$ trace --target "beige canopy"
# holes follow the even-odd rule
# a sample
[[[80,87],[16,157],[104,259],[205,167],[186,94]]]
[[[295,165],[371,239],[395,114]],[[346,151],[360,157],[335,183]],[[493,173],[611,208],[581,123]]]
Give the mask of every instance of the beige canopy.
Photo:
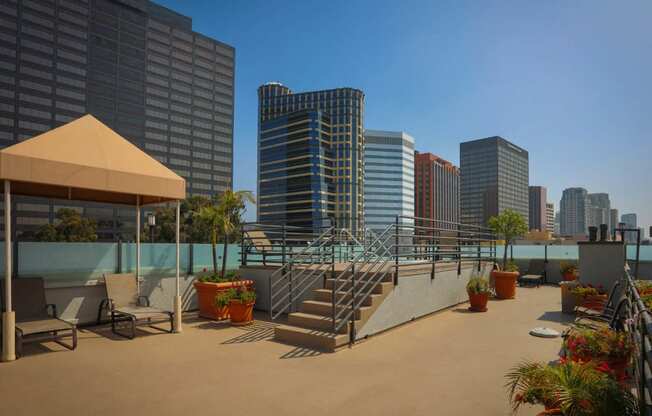
[[[86,115],[69,123],[18,144],[0,150],[0,180],[11,180],[12,194],[90,201],[129,204],[134,205],[136,196],[140,196],[140,203],[144,204],[185,199],[185,180],[112,130],[91,115]]]
[[[141,205],[176,200],[176,293],[174,299],[174,320],[175,332],[181,332],[181,312],[179,252],[180,201],[185,198],[185,180],[89,114],[67,124],[20,143],[0,150],[0,182],[4,192],[5,258],[5,287],[4,300],[5,310],[2,314],[3,332],[2,361],[11,361],[16,358],[14,347],[15,313],[12,308],[11,285],[12,259],[11,234],[11,194],[135,205],[136,209],[136,229],[140,230]],[[136,276],[140,277],[140,232],[136,232]]]

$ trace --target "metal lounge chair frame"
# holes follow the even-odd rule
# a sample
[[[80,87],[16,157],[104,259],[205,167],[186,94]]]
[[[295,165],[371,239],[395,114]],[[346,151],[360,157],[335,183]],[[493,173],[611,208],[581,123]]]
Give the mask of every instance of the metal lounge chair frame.
[[[174,327],[174,313],[159,308],[151,307],[149,298],[138,294],[138,287],[135,274],[107,274],[104,276],[107,293],[107,298],[103,300],[100,306],[100,313],[103,308],[107,308],[111,318],[111,329],[114,334],[130,339],[136,338],[136,325],[144,324],[161,331],[173,333]],[[118,331],[116,323],[125,321],[130,323],[130,334],[125,334]],[[170,326],[169,330],[155,326],[154,323],[169,322]]]
[[[246,248],[248,255],[253,247],[257,252],[262,255],[263,261],[263,265],[266,265],[267,256],[273,254],[269,252],[273,250],[273,245],[267,236],[264,231],[258,230],[249,230],[244,232],[251,244]]]
[[[23,344],[31,342],[52,341],[70,350],[76,350],[78,341],[76,325],[58,318],[56,305],[46,303],[44,281],[39,277],[32,277],[28,278],[20,278],[12,280],[12,294],[16,316],[16,329],[15,333],[16,353],[18,357],[22,356]],[[71,337],[72,344],[65,343],[61,339]],[[0,289],[4,294],[4,284],[0,281]]]
[[[546,261],[542,259],[531,259],[529,263],[528,268],[527,274],[520,276],[518,279],[519,286],[525,286],[530,285],[534,286],[539,287],[543,281],[546,275]]]

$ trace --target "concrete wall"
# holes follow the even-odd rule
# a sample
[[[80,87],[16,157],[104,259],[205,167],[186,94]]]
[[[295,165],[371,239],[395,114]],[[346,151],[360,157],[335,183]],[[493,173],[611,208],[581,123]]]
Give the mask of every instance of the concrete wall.
[[[242,279],[254,280],[255,284],[255,288],[257,297],[255,307],[256,310],[269,311],[269,297],[270,293],[269,284],[269,278],[271,274],[275,272],[278,268],[267,267],[243,266],[239,268],[239,273]],[[293,300],[293,311],[297,311],[302,301],[307,300],[312,298],[313,289],[323,288],[323,277],[310,282],[306,282],[305,286],[301,287],[305,289],[301,296],[296,296]],[[280,294],[274,299],[281,299]],[[278,287],[282,287],[281,283]]]
[[[102,300],[107,297],[105,285],[100,281],[94,281],[85,285],[81,284],[49,284],[46,280],[46,302],[56,304],[60,318],[80,324],[90,324],[96,321],[99,306]],[[152,306],[172,311],[176,285],[174,277],[165,277],[161,278],[147,277],[141,283],[141,294],[149,297]],[[182,276],[180,287],[184,310],[192,310],[197,309],[196,296],[195,291],[192,285],[193,276]]]
[[[606,288],[611,288],[615,282],[623,276],[623,271],[625,259],[625,248],[623,244],[611,242],[581,242],[579,245],[579,267],[580,281],[584,284],[591,284],[595,286],[602,286]]]
[[[383,331],[410,321],[414,319],[467,301],[466,285],[475,269],[472,265],[463,266],[460,276],[456,270],[449,270],[436,273],[436,278],[431,280],[430,273],[399,277],[399,283],[378,308],[362,328],[358,329],[357,338],[360,339]],[[481,273],[484,277],[488,277],[492,265],[485,264]]]

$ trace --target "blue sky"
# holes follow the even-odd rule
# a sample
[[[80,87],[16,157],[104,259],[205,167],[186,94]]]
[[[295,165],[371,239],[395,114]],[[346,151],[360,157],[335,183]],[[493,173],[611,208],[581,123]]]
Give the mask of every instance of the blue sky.
[[[194,29],[236,47],[235,188],[255,190],[257,87],[266,81],[279,81],[296,91],[348,86],[362,89],[366,95],[365,128],[406,131],[416,138],[418,150],[432,152],[458,164],[460,141],[499,134],[530,151],[530,184],[548,186],[550,199],[558,207],[563,188],[582,185],[592,192],[609,192],[613,205],[623,212],[637,212],[642,225],[652,225],[652,35],[652,4],[649,0],[609,1],[390,1],[334,0],[326,1],[192,0],[164,0],[160,3],[193,18]]]

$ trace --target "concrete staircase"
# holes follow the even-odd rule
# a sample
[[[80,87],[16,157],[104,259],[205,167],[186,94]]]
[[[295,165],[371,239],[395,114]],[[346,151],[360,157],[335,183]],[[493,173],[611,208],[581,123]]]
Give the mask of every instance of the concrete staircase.
[[[300,311],[288,314],[288,320],[286,325],[281,325],[275,328],[275,339],[284,343],[330,352],[349,343],[350,339],[350,322],[342,326],[337,333],[332,333],[332,322],[333,294],[332,290],[335,280],[329,275],[325,282],[325,288],[313,290],[311,299],[303,301],[300,307]],[[386,270],[375,273],[370,273],[364,278],[377,281],[371,292],[364,300],[361,307],[355,312],[355,327],[359,330],[393,289],[392,274]],[[350,275],[343,280],[341,276],[338,284],[342,290],[334,294],[339,299],[345,298],[344,306],[351,297],[350,289],[351,285]],[[364,282],[356,282],[357,287],[362,286]]]

